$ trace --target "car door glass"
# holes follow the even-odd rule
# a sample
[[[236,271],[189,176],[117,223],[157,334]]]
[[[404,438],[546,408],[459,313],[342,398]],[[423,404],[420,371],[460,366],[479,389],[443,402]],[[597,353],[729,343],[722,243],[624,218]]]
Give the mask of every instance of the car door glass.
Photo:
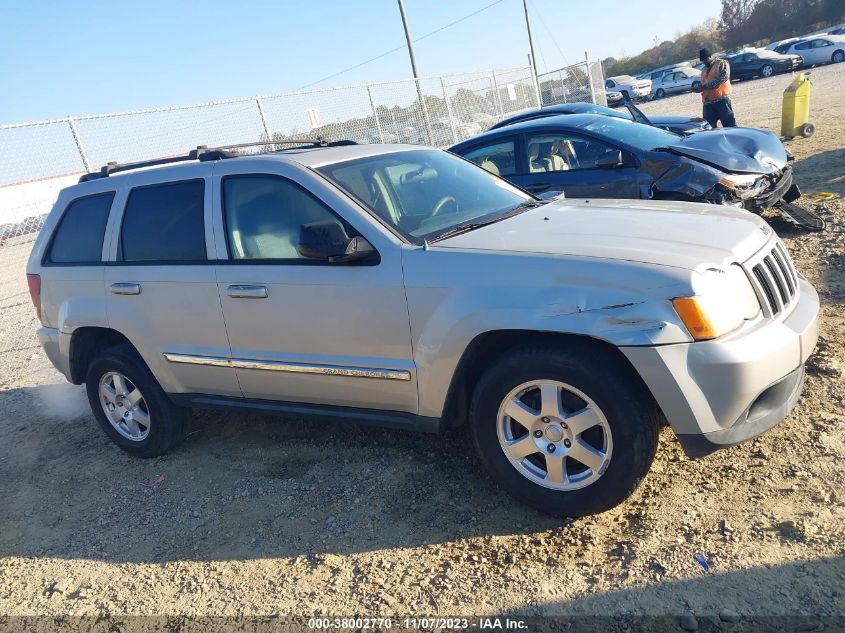
[[[530,173],[553,172],[595,168],[598,160],[614,149],[608,145],[589,139],[558,134],[548,134],[528,137],[527,143],[529,162],[529,169]]]
[[[323,221],[334,221],[343,225],[350,237],[354,234],[325,205],[300,186],[282,177],[273,175],[238,175],[224,177],[222,181],[222,199],[227,242],[230,258],[237,260],[306,260],[298,251],[301,225]]]
[[[813,42],[802,42],[802,43],[795,45],[795,50],[806,50],[810,48],[812,43]]]
[[[207,260],[204,220],[204,202],[205,180],[192,180],[137,187],[130,191],[123,218],[120,237],[118,260],[129,262],[189,262]]]
[[[825,40],[816,40],[814,44],[814,48],[821,48],[829,46],[833,43],[830,42]]]
[[[501,142],[472,149],[462,156],[491,173],[502,176],[512,175],[516,173],[515,152],[515,145],[513,140]]]
[[[61,219],[52,239],[49,253],[46,260],[51,263],[73,264],[100,263],[105,230],[115,192],[106,192],[76,199],[69,204]]]

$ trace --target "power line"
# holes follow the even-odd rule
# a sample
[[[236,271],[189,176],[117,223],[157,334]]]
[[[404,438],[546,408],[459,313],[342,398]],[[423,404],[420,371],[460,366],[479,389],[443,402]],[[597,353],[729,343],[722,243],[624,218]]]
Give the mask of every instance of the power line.
[[[406,46],[403,44],[369,59],[342,70],[334,73],[296,89],[296,91],[303,90],[354,70],[405,48]],[[430,37],[477,15],[505,1],[503,0],[495,0],[495,1],[447,24],[423,35],[413,40],[413,42],[418,42]]]
[[[538,18],[541,24],[548,34],[554,45],[557,49],[563,60],[565,66],[569,66],[569,63],[565,55],[559,45],[554,35],[539,10],[534,3],[529,0],[531,6]]]

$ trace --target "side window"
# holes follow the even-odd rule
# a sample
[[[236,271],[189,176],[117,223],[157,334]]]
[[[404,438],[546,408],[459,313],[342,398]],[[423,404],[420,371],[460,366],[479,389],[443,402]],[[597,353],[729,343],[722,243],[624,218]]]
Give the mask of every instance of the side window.
[[[230,257],[236,260],[290,260],[305,259],[298,251],[301,225],[322,221],[334,221],[342,224],[327,206],[298,185],[282,177],[271,175],[226,176],[222,182],[222,199],[227,241]]]
[[[207,259],[205,241],[204,216],[204,180],[193,180],[150,186],[137,187],[130,191],[122,223],[118,259],[128,262],[168,262],[203,261]]]
[[[464,158],[473,162],[493,174],[503,176],[516,174],[515,149],[514,140],[506,141],[475,148],[464,154]]]
[[[810,48],[812,43],[813,42],[803,42],[796,45],[795,44],[795,49],[798,50],[806,50]]]
[[[529,137],[527,143],[529,162],[529,169],[531,173],[552,172],[596,168],[596,161],[610,152],[618,151],[603,143],[594,140],[558,134],[548,134]]]
[[[108,192],[77,199],[70,203],[64,213],[54,234],[46,261],[51,263],[74,264],[85,264],[100,263],[105,230],[115,192]]]
[[[833,43],[827,40],[816,40],[814,44],[815,49],[816,48],[821,48],[829,46],[833,45],[831,44]]]

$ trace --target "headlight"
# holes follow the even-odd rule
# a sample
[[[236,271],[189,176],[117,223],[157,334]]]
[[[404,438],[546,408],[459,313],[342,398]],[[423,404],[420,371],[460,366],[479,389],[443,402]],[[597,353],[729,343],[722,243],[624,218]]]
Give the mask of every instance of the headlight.
[[[760,305],[756,295],[745,273],[740,266],[733,264],[726,271],[713,269],[693,274],[693,296],[676,298],[672,301],[674,308],[694,339],[700,340],[712,339],[732,331],[740,326],[745,320],[754,318],[760,312]]]
[[[744,199],[755,195],[765,188],[766,182],[762,176],[751,174],[733,174],[720,178],[719,184],[726,188],[735,192],[739,197]]]

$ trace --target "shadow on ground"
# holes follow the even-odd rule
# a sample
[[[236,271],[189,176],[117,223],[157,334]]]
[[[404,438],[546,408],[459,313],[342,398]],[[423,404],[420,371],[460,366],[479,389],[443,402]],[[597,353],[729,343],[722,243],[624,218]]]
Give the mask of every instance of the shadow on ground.
[[[831,192],[841,196],[845,196],[845,149],[836,149],[818,153],[803,159],[797,160],[793,163],[793,174],[795,180],[804,192]]]
[[[532,532],[561,524],[505,497],[483,473],[463,432],[443,437],[372,428],[351,423],[295,420],[275,416],[211,411],[195,411],[193,431],[185,443],[163,458],[145,460],[129,457],[108,441],[89,412],[84,388],[65,383],[0,391],[0,442],[5,456],[0,461],[0,498],[6,506],[0,516],[0,556],[83,558],[131,562],[242,559],[367,551],[439,543],[478,535]]]

